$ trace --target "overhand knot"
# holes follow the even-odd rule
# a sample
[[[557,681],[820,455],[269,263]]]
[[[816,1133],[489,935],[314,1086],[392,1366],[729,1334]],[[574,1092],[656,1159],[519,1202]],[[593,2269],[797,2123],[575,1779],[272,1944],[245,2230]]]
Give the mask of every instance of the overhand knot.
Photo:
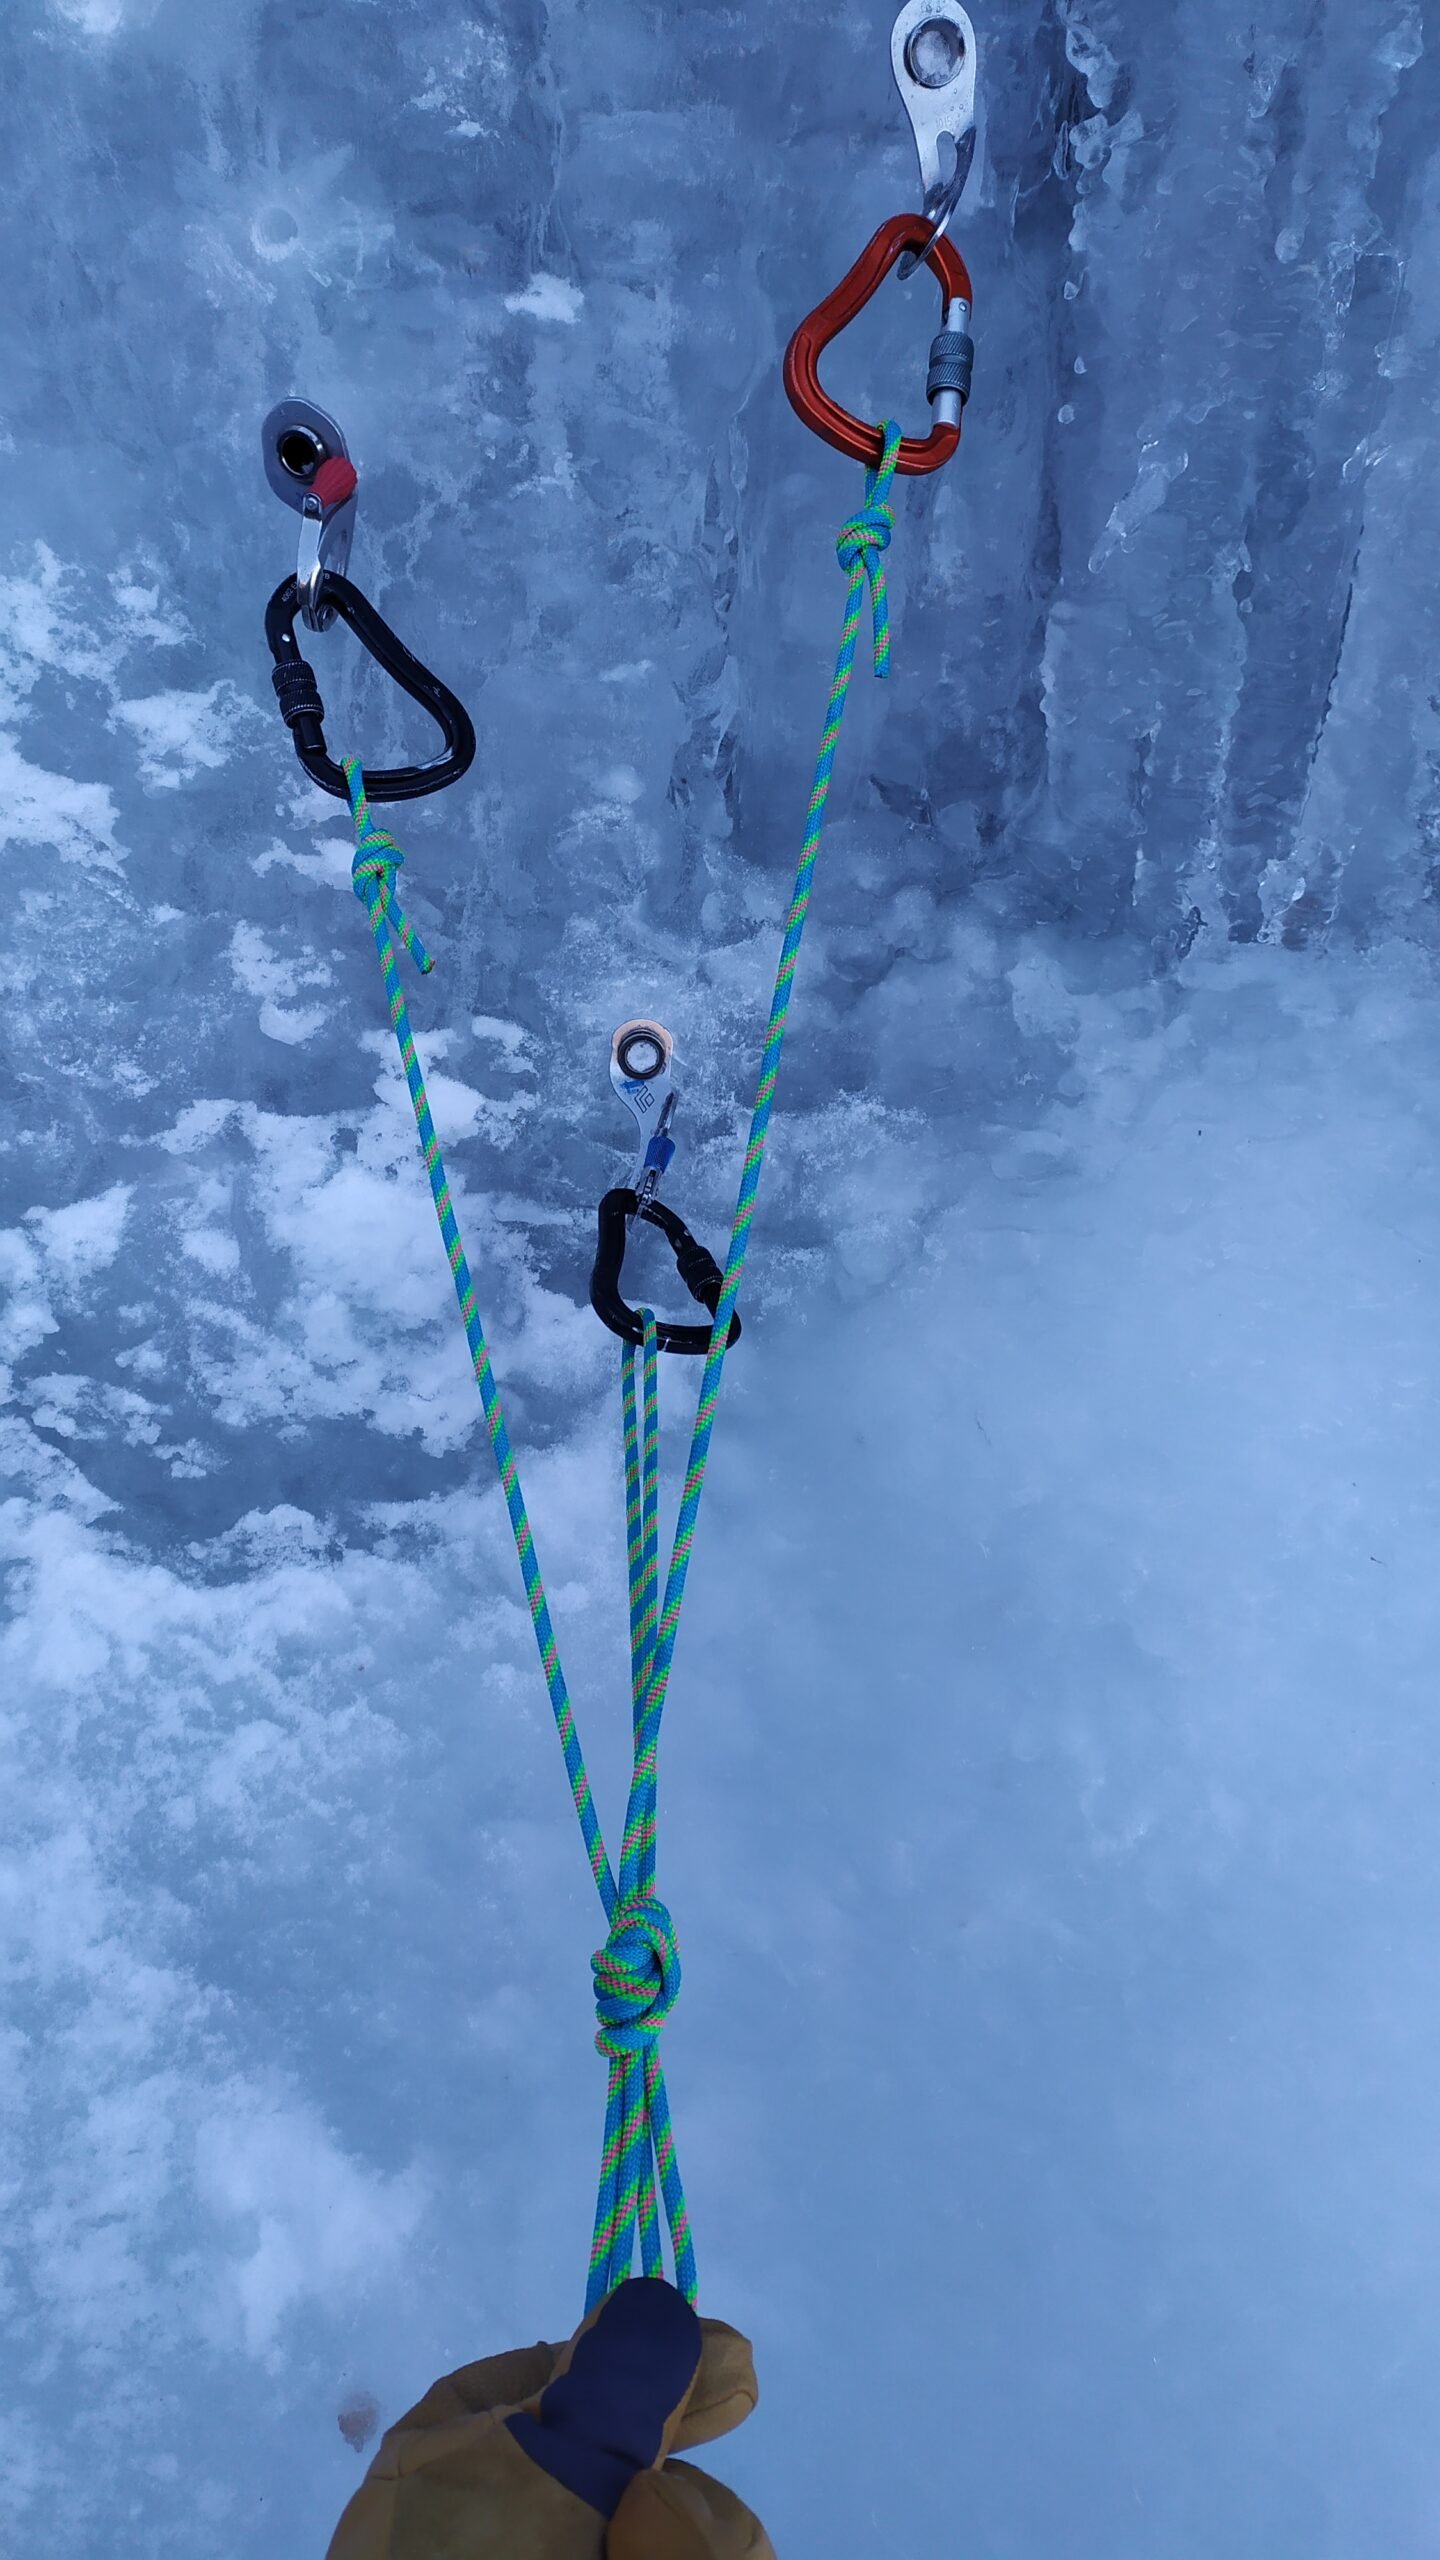
[[[394,967],[387,934],[393,931],[424,975],[434,966],[426,947],[406,917],[395,893],[396,876],[405,858],[393,836],[375,821],[363,785],[363,775],[358,759],[346,756],[342,761],[356,831],[356,850],[352,865],[352,886],[369,914],[384,966]]]
[[[846,683],[853,650],[853,636],[860,608],[858,601],[863,581],[868,583],[871,611],[874,664],[877,677],[888,674],[890,651],[888,600],[883,559],[895,522],[890,504],[874,495],[875,485],[884,475],[872,473],[865,506],[843,525],[837,539],[837,557],[851,580],[841,661]]]
[[[388,909],[393,897],[396,875],[405,858],[393,837],[370,821],[360,836],[352,865],[352,881],[356,894],[368,907],[372,902],[372,891],[377,890],[381,906]]]
[[[886,502],[868,503],[843,525],[837,538],[837,556],[841,567],[848,575],[861,565],[872,578],[878,568],[879,558],[889,546],[894,527],[894,512]]]
[[[667,1908],[653,1895],[638,1895],[616,1907],[605,1946],[592,1957],[598,2027],[596,2048],[611,2060],[622,2060],[651,2048],[677,2001],[681,1985],[681,1968],[675,1928]]]

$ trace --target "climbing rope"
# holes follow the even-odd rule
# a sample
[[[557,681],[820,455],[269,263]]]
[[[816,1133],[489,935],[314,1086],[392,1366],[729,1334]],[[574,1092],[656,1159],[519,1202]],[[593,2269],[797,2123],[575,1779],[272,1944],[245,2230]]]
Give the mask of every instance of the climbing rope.
[[[562,1668],[535,1545],[416,1049],[399,972],[397,941],[425,976],[434,964],[395,894],[403,853],[371,814],[357,758],[342,762],[356,829],[353,887],[367,911],[497,1470],[507,1506],[544,1676],[585,1847],[608,1924],[606,1943],[593,1959],[599,2048],[610,2068],[587,2309],[603,2298],[632,2268],[637,2228],[643,2271],[656,2276],[663,2268],[656,2180],[669,2231],[676,2283],[692,2303],[699,2287],[659,2048],[660,2032],[678,1997],[681,1975],[674,1923],[656,1892],[658,1746],[734,1310],[743,1278],[799,953],[807,918],[839,737],[868,600],[876,677],[889,672],[888,602],[882,561],[895,522],[889,496],[902,440],[894,422],[885,424],[880,464],[866,473],[865,504],[841,527],[836,554],[849,579],[841,638],[780,955],[724,1273],[705,1362],[663,1595],[659,1599],[657,1338],[654,1317],[644,1309],[641,1363],[643,1426],[637,1409],[635,1344],[623,1345],[621,1386],[627,1515],[633,1762],[617,1880],[606,1849]]]

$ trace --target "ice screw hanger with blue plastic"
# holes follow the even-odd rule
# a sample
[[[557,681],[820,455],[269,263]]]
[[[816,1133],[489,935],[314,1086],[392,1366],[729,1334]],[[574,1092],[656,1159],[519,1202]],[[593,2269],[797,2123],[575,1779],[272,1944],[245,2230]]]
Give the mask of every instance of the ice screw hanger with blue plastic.
[[[302,516],[297,566],[270,597],[265,616],[266,639],[274,662],[271,680],[301,763],[318,786],[342,800],[349,797],[345,773],[328,752],[323,729],[324,707],[314,670],[303,655],[294,629],[298,617],[317,633],[341,618],[399,687],[426,710],[442,732],[444,755],[427,764],[365,770],[364,787],[369,801],[389,802],[427,796],[461,777],[473,762],[477,740],[468,713],[455,695],[413,655],[347,575],[359,480],[337,422],[311,403],[291,398],[270,411],[261,430],[266,477],[275,493]]]
[[[672,1129],[677,1101],[672,1072],[673,1042],[669,1031],[653,1021],[641,1019],[621,1024],[612,1037],[610,1075],[613,1088],[635,1117],[642,1141],[642,1155],[631,1186],[610,1188],[599,1203],[597,1245],[590,1283],[590,1303],[605,1325],[622,1340],[638,1346],[645,1340],[645,1313],[627,1303],[622,1292],[623,1262],[633,1220],[638,1218],[658,1229],[670,1245],[679,1274],[694,1299],[714,1314],[723,1280],[722,1269],[706,1247],[695,1239],[678,1214],[659,1198],[659,1186],[676,1150]],[[712,1326],[654,1319],[656,1346],[663,1351],[704,1356],[710,1348]],[[732,1316],[728,1340],[732,1346],[741,1334],[739,1315]]]

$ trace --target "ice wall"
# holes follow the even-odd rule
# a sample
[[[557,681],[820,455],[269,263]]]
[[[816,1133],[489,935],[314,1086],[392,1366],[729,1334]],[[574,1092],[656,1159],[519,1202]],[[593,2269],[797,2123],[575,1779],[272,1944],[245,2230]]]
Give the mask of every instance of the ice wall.
[[[961,244],[976,279],[977,387],[959,463],[906,490],[891,556],[896,673],[861,682],[804,976],[672,1709],[664,1784],[687,1973],[672,2084],[710,2306],[754,2327],[767,2399],[725,2461],[793,2560],[855,2551],[1000,2560],[1420,2560],[1434,2546],[1437,48],[1410,0],[1268,0],[1201,11],[1161,0],[978,9],[985,124]],[[260,611],[291,554],[258,466],[265,408],[300,389],[344,419],[363,474],[354,571],[474,708],[482,753],[463,789],[402,814],[407,901],[439,956],[414,999],[581,1713],[608,1808],[623,1728],[622,1571],[609,1341],[582,1303],[594,1200],[626,1162],[605,1071],[609,1032],[646,1007],[673,1025],[685,1072],[674,1193],[717,1238],[732,1194],[764,1003],[843,592],[832,541],[857,477],[785,405],[778,358],[794,321],[911,195],[910,139],[889,90],[888,11],[448,0],[13,0],[1,23],[0,800],[12,926],[3,939],[9,1107],[0,1130],[8,1570],[0,1713],[0,2544],[25,2560],[318,2550],[358,2471],[336,2417],[358,2394],[392,2417],[436,2371],[575,2316],[599,2131],[587,2007],[595,1917],[413,1145],[370,948],[348,887],[347,827],[301,778],[271,703]],[[855,406],[919,423],[932,290],[896,284],[828,361]],[[377,760],[416,739],[342,634],[315,644],[335,744]]]

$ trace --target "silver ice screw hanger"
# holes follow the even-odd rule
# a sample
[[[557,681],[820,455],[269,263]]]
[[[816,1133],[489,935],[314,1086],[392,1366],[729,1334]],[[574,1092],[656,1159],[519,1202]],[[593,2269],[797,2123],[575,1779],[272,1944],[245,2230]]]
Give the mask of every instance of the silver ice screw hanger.
[[[262,428],[262,450],[267,481],[277,496],[301,515],[296,577],[304,623],[311,630],[324,630],[335,620],[337,606],[320,601],[321,581],[327,569],[342,577],[347,573],[355,519],[355,476],[342,430],[327,413],[305,400],[293,398],[281,402],[267,415]]]
[[[957,0],[908,0],[893,25],[891,47],[894,76],[915,136],[926,217],[933,225],[927,246],[906,253],[897,270],[902,277],[911,273],[945,232],[959,204],[972,162],[975,142],[976,44],[972,22]],[[942,145],[953,147],[953,163],[942,166]]]

